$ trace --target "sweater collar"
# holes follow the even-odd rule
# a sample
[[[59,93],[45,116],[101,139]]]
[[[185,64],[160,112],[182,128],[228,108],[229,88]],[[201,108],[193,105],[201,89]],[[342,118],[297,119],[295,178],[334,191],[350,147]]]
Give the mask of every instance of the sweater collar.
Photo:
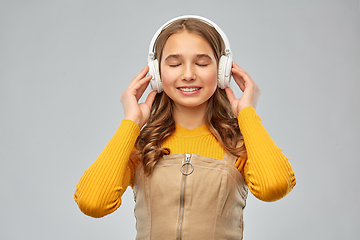
[[[190,130],[191,129],[188,129],[179,125],[175,124],[175,130],[172,134],[179,136],[189,137],[202,136],[206,135],[211,134],[211,133],[207,126],[205,125],[200,126]]]

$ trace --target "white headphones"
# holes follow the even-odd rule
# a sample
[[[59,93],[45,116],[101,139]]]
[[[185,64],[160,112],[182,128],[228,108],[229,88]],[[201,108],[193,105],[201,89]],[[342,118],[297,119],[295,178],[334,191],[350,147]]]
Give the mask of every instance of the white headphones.
[[[157,39],[161,32],[170,25],[174,22],[181,19],[187,19],[192,18],[197,19],[215,28],[222,38],[224,42],[225,46],[225,55],[222,55],[219,61],[218,72],[218,87],[222,89],[228,87],[230,83],[232,63],[232,53],[230,49],[230,45],[228,40],[224,32],[213,22],[203,17],[192,15],[184,15],[186,16],[181,16],[170,20],[160,27],[154,35],[151,41],[149,48],[148,60],[149,70],[149,75],[152,75],[152,78],[150,82],[152,89],[157,91],[159,93],[163,91],[159,70],[159,63],[157,59],[155,59],[154,46]]]

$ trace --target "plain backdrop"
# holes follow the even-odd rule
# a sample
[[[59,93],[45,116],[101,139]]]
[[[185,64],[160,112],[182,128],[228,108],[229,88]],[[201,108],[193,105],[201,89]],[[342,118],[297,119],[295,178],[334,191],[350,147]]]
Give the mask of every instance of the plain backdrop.
[[[265,203],[249,195],[244,215],[245,225],[244,238],[253,240],[272,239],[282,240],[359,239],[360,207],[359,179],[360,113],[360,25],[359,0],[256,0],[250,1],[240,0],[124,1],[64,0],[60,1],[42,0],[0,0],[0,147],[0,240],[27,239],[135,239],[135,220],[133,214],[133,195],[130,187],[123,197],[123,204],[116,212],[98,220],[82,214],[73,199],[76,184],[83,173],[97,157],[115,132],[123,117],[123,110],[119,100],[122,92],[146,64],[149,43],[157,28],[173,17],[186,14],[195,14],[209,18],[220,26],[229,38],[235,61],[251,75],[262,91],[256,110],[269,133],[291,162],[297,176],[297,185],[288,196],[274,203]],[[231,86],[242,96],[234,81]]]

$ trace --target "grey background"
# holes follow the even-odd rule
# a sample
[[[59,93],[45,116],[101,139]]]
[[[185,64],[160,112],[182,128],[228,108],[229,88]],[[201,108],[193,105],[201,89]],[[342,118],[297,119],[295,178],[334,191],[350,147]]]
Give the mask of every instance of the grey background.
[[[249,73],[262,90],[257,110],[265,126],[277,144],[290,159],[297,176],[297,185],[287,197],[275,203],[264,203],[250,195],[245,212],[245,239],[309,239],[359,239],[360,230],[359,181],[360,111],[359,107],[360,69],[360,25],[359,2],[355,0],[249,1],[240,0],[204,1],[185,0],[179,1],[38,1],[0,0],[0,96],[1,100],[0,137],[0,239],[134,239],[135,234],[132,193],[131,188],[124,194],[122,206],[114,213],[101,219],[94,219],[81,214],[73,199],[76,184],[83,173],[96,158],[116,130],[124,114],[119,100],[122,91],[145,65],[149,41],[159,26],[175,16],[186,14],[202,15],[216,22],[225,32],[229,38],[236,62]]]

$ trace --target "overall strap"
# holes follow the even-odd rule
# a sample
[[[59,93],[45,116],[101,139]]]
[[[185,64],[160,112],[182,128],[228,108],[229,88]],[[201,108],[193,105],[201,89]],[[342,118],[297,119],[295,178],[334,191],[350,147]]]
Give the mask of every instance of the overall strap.
[[[233,166],[234,166],[238,158],[237,157],[233,155],[228,152],[225,152],[225,154],[223,158],[223,160],[227,162]]]
[[[224,160],[228,162],[229,164],[234,165],[235,165],[236,161],[237,161],[238,157],[233,155],[226,151],[224,156],[223,159]],[[244,141],[242,140],[237,143],[237,148],[241,147],[244,143]]]

